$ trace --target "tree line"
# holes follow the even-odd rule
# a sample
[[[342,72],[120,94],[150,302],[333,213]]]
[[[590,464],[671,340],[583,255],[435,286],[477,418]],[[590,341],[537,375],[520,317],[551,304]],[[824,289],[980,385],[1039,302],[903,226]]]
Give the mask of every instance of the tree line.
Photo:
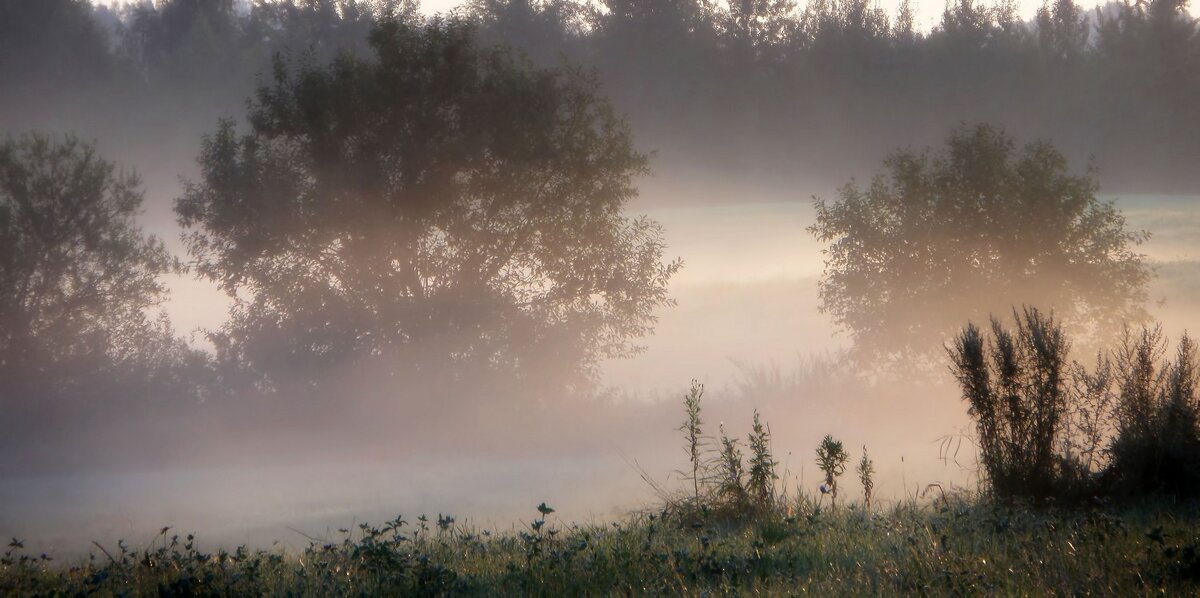
[[[1200,150],[1200,31],[1184,0],[1112,2],[1091,11],[1069,0],[1048,1],[1031,21],[1022,21],[1013,2],[952,1],[930,32],[918,28],[910,2],[893,15],[864,0],[819,0],[801,6],[790,0],[716,2],[709,0],[475,0],[458,9],[457,17],[475,23],[483,40],[520,47],[539,66],[562,61],[597,68],[607,95],[655,147],[670,151],[672,159],[713,168],[753,167],[766,172],[799,171],[816,182],[833,184],[879,157],[877,148],[937,140],[950,122],[999,123],[1020,136],[1050,138],[1076,162],[1095,155],[1107,183],[1136,191],[1175,191],[1195,186],[1194,161]],[[417,2],[352,0],[302,0],[238,2],[231,0],[163,0],[115,10],[74,0],[5,3],[0,71],[11,84],[0,102],[45,102],[46,91],[106,89],[117,95],[115,111],[148,94],[155,103],[168,96],[181,108],[209,106],[218,98],[234,106],[252,91],[256,75],[269,69],[275,54],[331,60],[342,50],[369,57],[368,32],[381,18],[421,19]]]

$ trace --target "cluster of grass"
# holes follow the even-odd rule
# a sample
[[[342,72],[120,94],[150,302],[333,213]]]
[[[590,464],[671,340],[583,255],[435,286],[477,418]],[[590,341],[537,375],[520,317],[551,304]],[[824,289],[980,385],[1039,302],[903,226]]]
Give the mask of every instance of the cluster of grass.
[[[837,595],[921,593],[1098,594],[1194,593],[1200,590],[1200,519],[1194,506],[1163,503],[1122,510],[1061,510],[997,506],[950,497],[924,506],[911,503],[874,513],[855,508],[798,510],[791,516],[763,512],[751,519],[704,521],[666,511],[638,515],[607,525],[563,526],[547,521],[514,534],[491,534],[455,524],[446,517],[436,529],[397,520],[380,527],[364,525],[337,542],[313,545],[298,554],[244,550],[202,554],[190,539],[164,535],[156,545],[136,552],[125,547],[70,566],[24,555],[17,546],[10,547],[0,566],[0,594],[11,595],[176,595],[525,594],[558,595],[626,593],[773,593],[828,592]]]

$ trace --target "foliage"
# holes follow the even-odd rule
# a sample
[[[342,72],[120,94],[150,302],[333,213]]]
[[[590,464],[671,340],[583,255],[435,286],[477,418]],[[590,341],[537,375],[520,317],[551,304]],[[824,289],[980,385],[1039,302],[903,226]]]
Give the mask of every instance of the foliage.
[[[173,335],[169,322],[146,315],[166,297],[160,276],[178,268],[160,240],[144,234],[134,222],[143,200],[139,178],[98,156],[94,146],[69,135],[59,140],[46,135],[33,134],[0,142],[0,406],[8,410],[73,399],[75,407],[86,406],[89,398],[122,399],[124,394],[164,393],[183,396],[196,390],[178,378],[184,367],[202,368],[204,360]]]
[[[830,495],[832,504],[835,509],[838,490],[837,480],[845,471],[849,455],[845,450],[842,442],[834,439],[831,435],[826,435],[816,450],[817,458],[816,462],[819,468],[825,475],[825,481],[821,491]]]
[[[776,510],[782,505],[781,496],[776,493],[777,465],[771,451],[770,428],[762,421],[757,409],[753,414],[753,422],[748,437],[749,462],[743,462],[743,452],[736,437],[730,437],[723,422],[719,424],[719,434],[715,448],[710,448],[711,437],[704,434],[702,428],[700,399],[704,391],[704,386],[693,379],[690,392],[684,396],[685,420],[678,430],[683,433],[684,448],[691,466],[690,472],[678,472],[682,478],[692,483],[685,499],[650,482],[668,505],[665,510],[675,512],[680,518],[696,522],[723,519],[738,521],[753,517],[757,514]]]
[[[989,488],[996,497],[1070,500],[1099,495],[1123,497],[1164,494],[1187,497],[1200,495],[1200,472],[1195,465],[1200,457],[1200,403],[1196,390],[1200,384],[1194,341],[1185,333],[1179,341],[1174,360],[1163,360],[1167,345],[1159,327],[1143,328],[1137,334],[1127,327],[1118,347],[1106,354],[1101,352],[1092,371],[1077,363],[1067,366],[1068,342],[1060,324],[1029,307],[1016,316],[1016,331],[1007,330],[994,318],[990,340],[973,325],[967,325],[949,350],[953,368],[976,423],[982,464]]]
[[[742,481],[745,474],[741,449],[738,445],[738,439],[729,437],[726,433],[723,422],[720,426],[720,447],[718,459],[719,482],[718,491],[719,496],[735,504],[742,505],[748,504],[749,495],[746,484]]]
[[[753,422],[751,431],[748,436],[748,443],[750,451],[750,459],[748,473],[747,491],[759,505],[765,506],[773,504],[774,498],[775,481],[778,477],[775,472],[776,463],[773,458],[770,445],[770,428],[762,423],[758,411],[753,412]]]
[[[34,2],[8,0],[0,3],[0,79],[8,82],[0,91],[0,107],[22,92],[32,92],[37,95],[46,95],[64,87],[88,87],[114,72],[113,61],[102,29],[92,17],[92,8],[87,0],[41,0]]]
[[[1195,342],[1185,333],[1179,340],[1174,360],[1162,361],[1167,345],[1160,328],[1156,327],[1135,334],[1128,332],[1113,356],[1115,375],[1112,380],[1116,396],[1116,437],[1111,447],[1111,474],[1119,492],[1137,495],[1166,493],[1189,496],[1200,496],[1200,399],[1196,389],[1200,385]]]
[[[684,435],[685,447],[692,469],[690,478],[693,483],[693,498],[698,502],[700,498],[700,487],[703,475],[702,471],[705,467],[704,458],[706,439],[702,432],[701,407],[701,401],[704,391],[704,385],[693,379],[689,393],[684,396],[684,404],[686,419],[679,429]]]
[[[965,320],[976,320],[1020,304],[1034,304],[1053,309],[1065,323],[1091,338],[1102,339],[1118,330],[1122,320],[1141,321],[1147,317],[1144,307],[1151,270],[1134,248],[1147,238],[1147,233],[1130,231],[1114,204],[1096,199],[1097,184],[1090,175],[1070,175],[1065,158],[1047,142],[1034,142],[1017,151],[1012,139],[999,129],[984,125],[955,130],[939,155],[901,151],[885,161],[886,174],[876,176],[866,190],[852,183],[843,187],[834,203],[815,199],[816,221],[809,230],[820,241],[829,243],[820,289],[821,309],[850,334],[860,361],[869,365],[904,363],[909,368],[913,359],[932,357],[949,334]]]
[[[1034,308],[1025,308],[1022,313],[1014,313],[1016,332],[1006,330],[997,319],[992,319],[992,339],[987,340],[978,328],[970,323],[956,339],[950,350],[953,371],[969,404],[969,412],[976,422],[981,459],[990,489],[998,497],[1026,496],[1042,499],[1052,496],[1057,489],[1058,475],[1057,455],[1063,418],[1068,408],[1067,385],[1067,356],[1069,345],[1060,325]]]
[[[873,478],[875,471],[873,462],[868,455],[866,446],[864,444],[862,456],[859,463],[856,468],[863,491],[863,496],[864,500],[863,507],[868,513],[871,509],[874,490],[874,482]]]
[[[540,65],[557,64],[563,59],[597,68],[616,106],[629,114],[650,142],[683,162],[734,169],[752,164],[766,171],[788,171],[824,186],[843,180],[848,164],[876,155],[877,148],[912,142],[957,121],[1003,122],[1017,133],[1055,138],[1074,161],[1095,153],[1108,182],[1127,190],[1174,192],[1194,190],[1197,175],[1191,167],[1200,133],[1200,35],[1186,2],[1163,0],[1109,2],[1094,12],[1070,0],[1050,1],[1031,22],[1023,22],[1015,4],[1001,0],[950,2],[930,31],[913,24],[922,17],[907,0],[891,13],[865,0],[828,1],[748,0],[743,2],[604,0],[481,0],[465,3],[454,13],[477,23],[484,41],[518,47]],[[368,30],[387,17],[421,21],[411,0],[162,0],[134,3],[116,19],[114,9],[81,0],[9,1],[1,5],[0,61],[7,85],[0,90],[33,111],[52,103],[127,127],[147,125],[147,113],[161,113],[163,101],[174,109],[158,116],[175,131],[180,119],[195,127],[236,108],[277,53],[328,60],[344,50],[366,57]],[[869,135],[844,135],[847,117]],[[8,114],[14,127],[28,122],[25,111]],[[46,109],[57,124],[72,114]],[[114,29],[116,44],[104,39],[106,29]]]
[[[146,77],[164,78],[173,83],[185,83],[190,76],[193,84],[214,77],[223,70],[226,74],[237,67],[238,59],[242,57],[241,46],[238,42],[241,22],[237,19],[232,0],[163,0],[156,3],[140,3],[129,8],[128,25],[123,32],[122,50],[142,66]]]
[[[239,137],[228,121],[206,140],[200,160],[203,174],[176,203],[198,271],[237,298],[229,323],[214,340],[225,362],[243,363],[276,382],[356,359],[374,359],[430,377],[429,364],[452,362],[463,368],[513,372],[527,380],[548,378],[567,385],[590,382],[598,359],[632,355],[640,349],[630,340],[651,332],[656,308],[669,303],[665,288],[680,262],[663,263],[661,227],[646,218],[628,218],[620,211],[636,192],[631,181],[646,171],[646,157],[633,149],[628,128],[599,95],[596,80],[573,68],[535,69],[506,50],[479,48],[472,25],[453,19],[416,26],[393,20],[382,23],[371,35],[374,61],[345,55],[327,67],[277,62],[272,80],[260,88],[250,107],[251,132]]]

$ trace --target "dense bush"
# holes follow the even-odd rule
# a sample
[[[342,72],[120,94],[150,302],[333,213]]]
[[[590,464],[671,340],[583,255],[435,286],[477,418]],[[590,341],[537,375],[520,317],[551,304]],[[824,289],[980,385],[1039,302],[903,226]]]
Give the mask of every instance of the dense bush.
[[[1117,435],[1111,447],[1111,474],[1114,490],[1126,494],[1165,493],[1194,496],[1200,493],[1200,424],[1198,420],[1196,350],[1195,343],[1185,333],[1178,343],[1174,360],[1162,361],[1168,347],[1159,327],[1142,330],[1140,334],[1128,334],[1112,358],[1116,366],[1116,375],[1111,379],[1117,399],[1115,412]]]
[[[994,318],[990,339],[971,323],[958,335],[949,350],[953,370],[976,424],[981,461],[988,489],[995,497],[1067,500],[1096,495],[1127,496],[1162,493],[1191,497],[1200,493],[1200,423],[1197,390],[1196,345],[1185,333],[1179,342],[1174,360],[1163,361],[1167,345],[1160,328],[1142,328],[1140,334],[1127,330],[1118,348],[1098,356],[1096,368],[1090,370],[1077,363],[1068,366],[1069,343],[1057,321],[1031,308],[1015,314],[1016,330],[1007,330]]]
[[[982,465],[991,490],[999,496],[1021,495],[1045,499],[1055,491],[1057,474],[1056,443],[1067,401],[1065,379],[1068,345],[1058,323],[1034,309],[1016,315],[1016,332],[1006,330],[997,319],[992,319],[993,338],[987,340],[976,326],[970,323],[956,339],[951,350],[952,368],[970,405],[969,412],[976,420]]]

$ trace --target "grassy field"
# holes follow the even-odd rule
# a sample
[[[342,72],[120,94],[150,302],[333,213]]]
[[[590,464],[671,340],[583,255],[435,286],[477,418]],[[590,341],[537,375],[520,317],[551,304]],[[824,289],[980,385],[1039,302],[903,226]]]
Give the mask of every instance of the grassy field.
[[[820,593],[829,595],[960,594],[1140,595],[1153,593],[1196,594],[1200,588],[1200,505],[1162,502],[1149,505],[1062,510],[990,505],[968,497],[938,497],[930,503],[913,502],[872,513],[853,507],[832,510],[809,499],[787,502],[781,510],[732,517],[679,503],[660,512],[632,514],[626,520],[602,525],[575,525],[534,509],[526,529],[501,533],[464,527],[447,517],[396,520],[380,526],[362,525],[329,542],[316,540],[303,552],[233,550],[202,553],[193,537],[167,529],[148,547],[98,547],[90,557],[79,562],[61,562],[26,553],[15,539],[0,565],[0,595],[208,595],[509,594],[548,595],[669,593],[674,594]]]

